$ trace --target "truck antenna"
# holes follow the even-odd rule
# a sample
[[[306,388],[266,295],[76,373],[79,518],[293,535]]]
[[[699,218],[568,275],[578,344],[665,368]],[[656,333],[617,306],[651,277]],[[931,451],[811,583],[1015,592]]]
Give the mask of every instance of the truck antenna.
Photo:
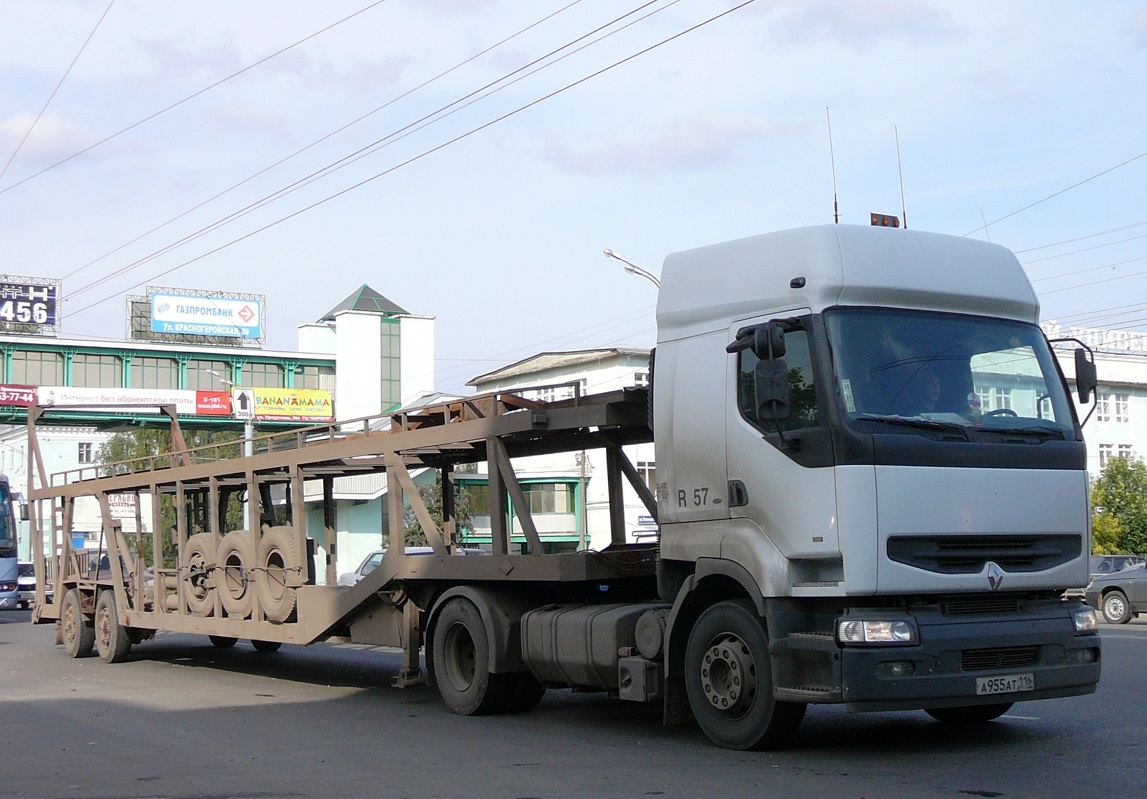
[[[834,153],[831,130],[831,119],[829,111],[829,107],[826,106],[826,115],[830,152],[830,160],[832,173],[833,187],[833,209],[834,223],[839,225],[839,214],[837,198],[837,183],[836,178]]]
[[[906,208],[903,183],[903,175],[901,163],[899,139],[898,138],[898,129],[894,125],[894,133],[896,145],[898,169],[902,207],[903,226],[906,231],[908,229],[906,213]]]

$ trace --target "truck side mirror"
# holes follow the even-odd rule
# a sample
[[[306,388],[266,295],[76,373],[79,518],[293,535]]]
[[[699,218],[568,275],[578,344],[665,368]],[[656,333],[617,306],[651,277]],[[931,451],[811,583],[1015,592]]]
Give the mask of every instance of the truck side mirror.
[[[782,357],[769,360],[761,360],[756,363],[754,372],[755,394],[758,420],[770,419],[779,420],[788,418],[790,402],[786,363]]]
[[[753,332],[752,351],[762,361],[783,358],[786,352],[784,327],[776,322],[771,322],[756,328]]]
[[[1097,389],[1097,372],[1095,363],[1089,352],[1083,348],[1079,348],[1074,351],[1075,365],[1075,377],[1078,397],[1081,404],[1089,403],[1092,393]]]

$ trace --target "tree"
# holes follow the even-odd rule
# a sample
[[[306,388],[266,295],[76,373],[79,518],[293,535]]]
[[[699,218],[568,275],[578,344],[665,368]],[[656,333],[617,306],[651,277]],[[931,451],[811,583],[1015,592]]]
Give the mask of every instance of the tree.
[[[1141,460],[1122,457],[1109,460],[1093,484],[1091,494],[1093,510],[1093,550],[1095,554],[1114,553],[1147,554],[1147,467]]]
[[[96,455],[103,475],[107,476],[132,470],[144,470],[154,465],[160,468],[176,465],[176,459],[159,457],[173,452],[172,438],[169,428],[144,428],[128,432],[115,434],[98,448]],[[184,431],[184,439],[189,450],[214,444],[220,445],[211,454],[218,458],[237,458],[242,452],[240,441],[233,432]],[[160,531],[163,535],[163,556],[165,569],[176,567],[177,551],[174,536],[168,533],[176,528],[176,517],[173,496],[164,494],[157,498],[160,504]],[[242,529],[244,525],[242,499],[238,494],[230,494],[225,517],[227,530]],[[139,543],[132,534],[126,535],[129,548],[136,549]],[[143,547],[145,562],[151,566],[151,547]]]
[[[434,484],[417,485],[419,496],[429,512],[436,525],[441,529],[443,523],[441,474],[440,471]],[[404,512],[404,539],[407,546],[424,546],[429,543],[413,509],[407,500]],[[458,532],[471,524],[470,497],[466,489],[455,486],[455,535],[452,543],[457,543]]]

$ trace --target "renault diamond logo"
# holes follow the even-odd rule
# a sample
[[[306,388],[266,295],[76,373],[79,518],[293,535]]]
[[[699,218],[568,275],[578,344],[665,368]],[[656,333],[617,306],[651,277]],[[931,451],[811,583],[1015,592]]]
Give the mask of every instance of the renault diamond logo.
[[[988,567],[987,576],[990,588],[993,592],[1001,587],[1005,572],[994,562],[989,562]]]

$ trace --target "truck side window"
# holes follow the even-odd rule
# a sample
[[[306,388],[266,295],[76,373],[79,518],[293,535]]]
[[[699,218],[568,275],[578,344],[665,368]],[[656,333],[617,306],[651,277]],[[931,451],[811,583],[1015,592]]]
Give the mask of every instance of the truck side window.
[[[784,359],[786,365],[789,391],[789,415],[776,421],[766,410],[758,417],[755,390],[754,370],[759,359],[749,348],[739,353],[738,404],[742,414],[746,419],[766,433],[775,433],[778,424],[783,431],[787,431],[815,427],[819,425],[816,394],[808,337],[805,329],[796,329],[785,333],[786,353]]]

